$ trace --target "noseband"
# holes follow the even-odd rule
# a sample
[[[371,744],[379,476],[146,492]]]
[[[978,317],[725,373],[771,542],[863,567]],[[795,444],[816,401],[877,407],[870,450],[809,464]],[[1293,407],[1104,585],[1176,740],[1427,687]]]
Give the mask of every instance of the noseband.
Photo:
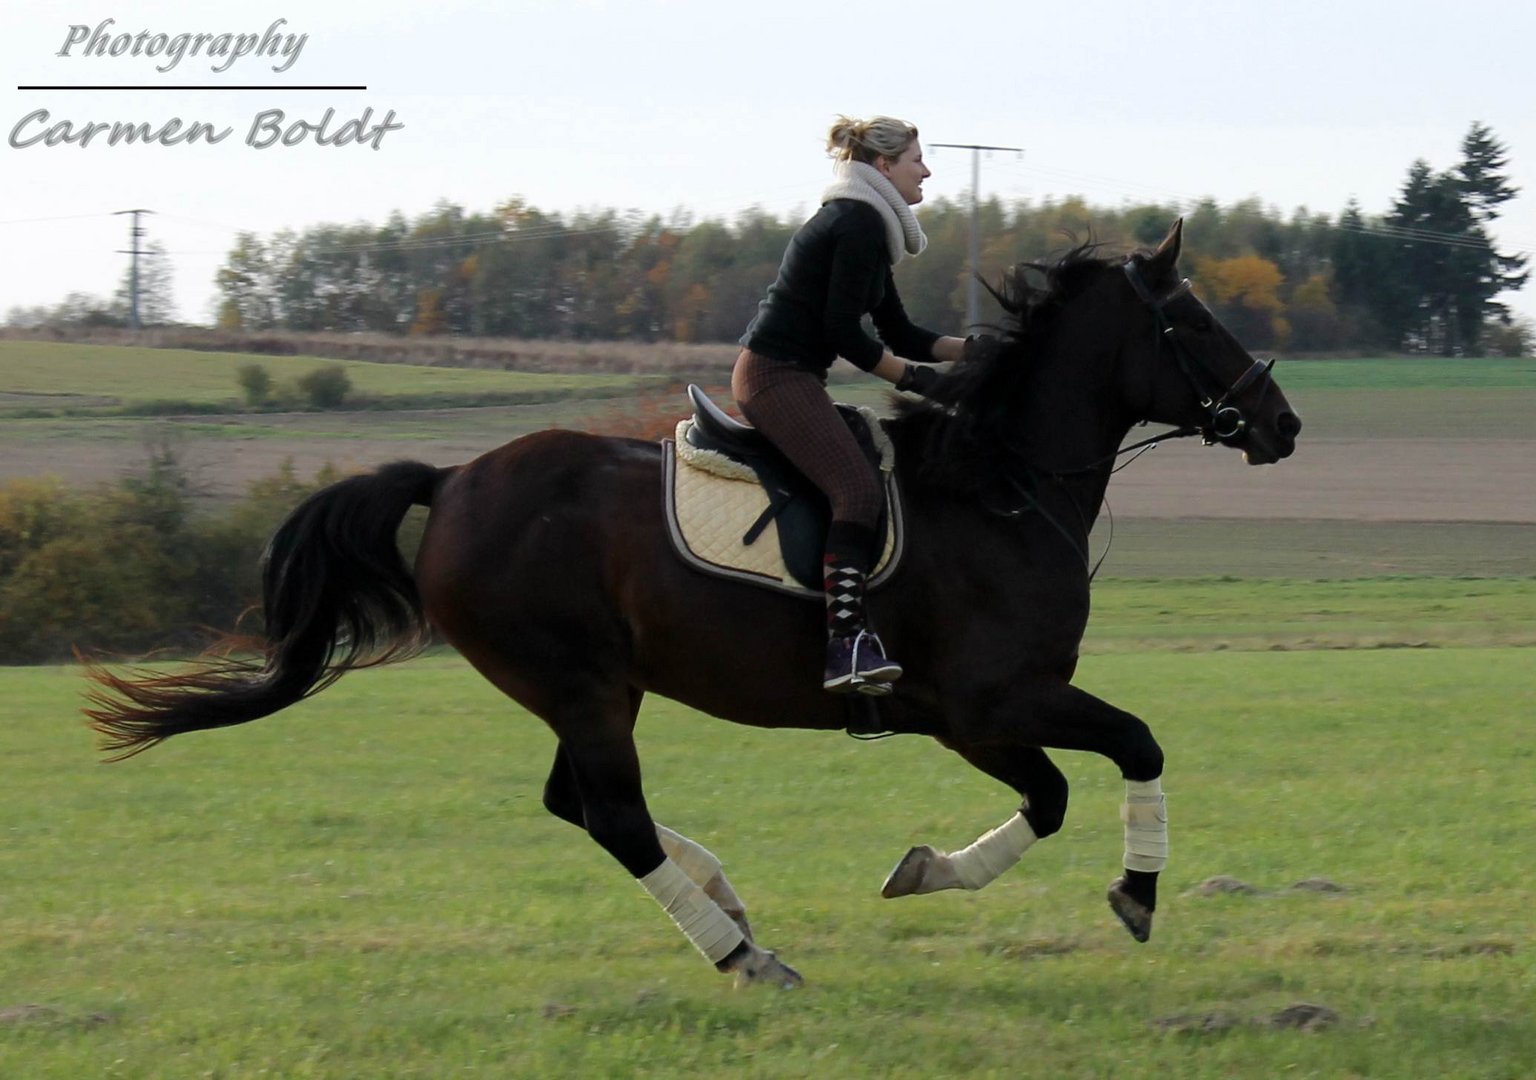
[[[1206,412],[1207,420],[1188,433],[1201,435],[1205,446],[1237,437],[1248,427],[1248,420],[1239,406],[1233,403],[1237,397],[1260,382],[1269,380],[1275,360],[1255,361],[1243,375],[1224,389],[1220,377],[1177,340],[1165,310],[1167,305],[1191,291],[1191,282],[1186,278],[1160,297],[1153,294],[1142,277],[1134,259],[1127,259],[1122,268],[1134,291],[1155,317],[1159,331],[1159,343],[1167,343],[1177,364],[1195,392],[1201,408]]]

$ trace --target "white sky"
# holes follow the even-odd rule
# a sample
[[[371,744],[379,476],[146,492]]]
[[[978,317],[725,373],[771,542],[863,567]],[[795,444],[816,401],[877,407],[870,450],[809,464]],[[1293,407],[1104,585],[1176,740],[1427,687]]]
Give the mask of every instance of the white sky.
[[[98,3],[10,2],[0,45],[0,133],[41,107],[54,122],[200,120],[235,130],[221,144],[0,147],[0,307],[55,303],[74,290],[109,296],[126,268],[127,208],[153,208],[146,230],[171,252],[181,318],[208,321],[215,274],[239,229],[262,234],[324,222],[381,221],[395,208],[414,218],[442,198],[482,212],[515,195],[546,211],[598,207],[729,217],[754,204],[774,213],[809,212],[829,174],[821,140],[835,113],[889,113],[918,123],[924,142],[992,143],[1027,148],[983,161],[981,194],[1034,200],[1080,193],[1092,204],[1257,197],[1287,214],[1298,205],[1335,216],[1353,196],[1369,214],[1387,210],[1415,157],[1449,169],[1473,120],[1488,123],[1510,151],[1510,179],[1523,190],[1493,229],[1501,250],[1536,251],[1536,5],[1527,0],[1288,0],[1284,3],[1204,0],[953,0],[947,3],[670,0],[513,0],[499,8],[466,1],[312,0],[304,6],[219,0]],[[71,24],[117,20],[110,33],[262,33],[278,17],[309,40],[286,73],[251,55],[215,75],[208,59],[189,56],[163,75],[149,57],[58,56]],[[331,106],[338,125],[372,107],[376,123],[392,108],[404,129],[386,134],[379,148],[305,145],[257,150],[244,143],[254,115],[269,108],[315,121]],[[17,91],[18,84],[367,84],[368,91]],[[929,151],[928,197],[963,195],[971,183],[968,152]],[[1536,286],[1502,297],[1520,313],[1536,317]]]

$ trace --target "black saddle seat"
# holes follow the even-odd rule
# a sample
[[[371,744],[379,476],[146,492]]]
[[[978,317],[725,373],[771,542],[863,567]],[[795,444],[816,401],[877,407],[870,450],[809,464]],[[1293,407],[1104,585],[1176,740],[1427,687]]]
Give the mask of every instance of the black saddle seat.
[[[771,444],[761,432],[729,415],[710,399],[703,389],[691,383],[686,390],[694,409],[694,420],[705,439],[723,449],[737,449],[745,456],[756,456],[772,450]]]
[[[776,461],[796,476],[800,475],[778,449],[757,429],[736,419],[725,412],[697,384],[689,384],[687,392],[694,409],[694,426],[688,437],[693,445],[723,453],[744,463],[753,465],[765,458]],[[856,407],[834,402],[836,410],[848,427],[873,468],[880,468],[880,454],[865,418]]]

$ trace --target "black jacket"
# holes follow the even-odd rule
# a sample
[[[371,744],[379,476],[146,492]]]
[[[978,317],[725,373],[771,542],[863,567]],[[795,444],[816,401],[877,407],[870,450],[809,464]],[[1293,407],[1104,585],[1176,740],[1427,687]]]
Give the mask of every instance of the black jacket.
[[[893,282],[883,216],[872,206],[852,199],[832,199],[794,233],[775,280],[739,343],[751,351],[823,375],[838,354],[867,372],[878,363],[885,347],[903,358],[928,362],[938,334],[912,324],[905,312]],[[881,340],[877,341],[862,330],[861,319],[870,314]]]

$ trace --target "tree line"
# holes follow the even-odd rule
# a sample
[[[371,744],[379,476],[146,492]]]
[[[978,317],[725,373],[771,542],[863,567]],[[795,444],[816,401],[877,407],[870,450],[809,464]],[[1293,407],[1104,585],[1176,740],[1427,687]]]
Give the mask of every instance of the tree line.
[[[231,330],[372,331],[403,335],[466,335],[532,339],[727,342],[740,336],[772,278],[798,223],[753,208],[729,222],[600,210],[561,215],[513,199],[483,213],[445,202],[411,220],[398,211],[382,224],[322,225],[270,235],[240,234],[217,274],[220,327]],[[982,277],[995,281],[1003,269],[1092,238],[1111,251],[1157,243],[1174,217],[1185,216],[1188,268],[1203,298],[1249,348],[1309,352],[1360,350],[1458,355],[1521,354],[1530,349],[1536,328],[1512,318],[1498,296],[1525,284],[1528,256],[1497,252],[1488,228],[1518,191],[1508,180],[1508,151],[1486,125],[1474,122],[1462,140],[1460,160],[1438,173],[1423,159],[1413,162],[1389,212],[1367,216],[1353,200],[1335,216],[1301,208],[1286,216],[1255,198],[1224,206],[1208,199],[1191,208],[1154,204],[1105,208],[1074,198],[1036,204],[989,199],[979,206]],[[897,266],[897,283],[910,314],[921,324],[952,331],[964,324],[970,219],[969,203],[940,199],[918,211],[930,244],[923,256]]]

